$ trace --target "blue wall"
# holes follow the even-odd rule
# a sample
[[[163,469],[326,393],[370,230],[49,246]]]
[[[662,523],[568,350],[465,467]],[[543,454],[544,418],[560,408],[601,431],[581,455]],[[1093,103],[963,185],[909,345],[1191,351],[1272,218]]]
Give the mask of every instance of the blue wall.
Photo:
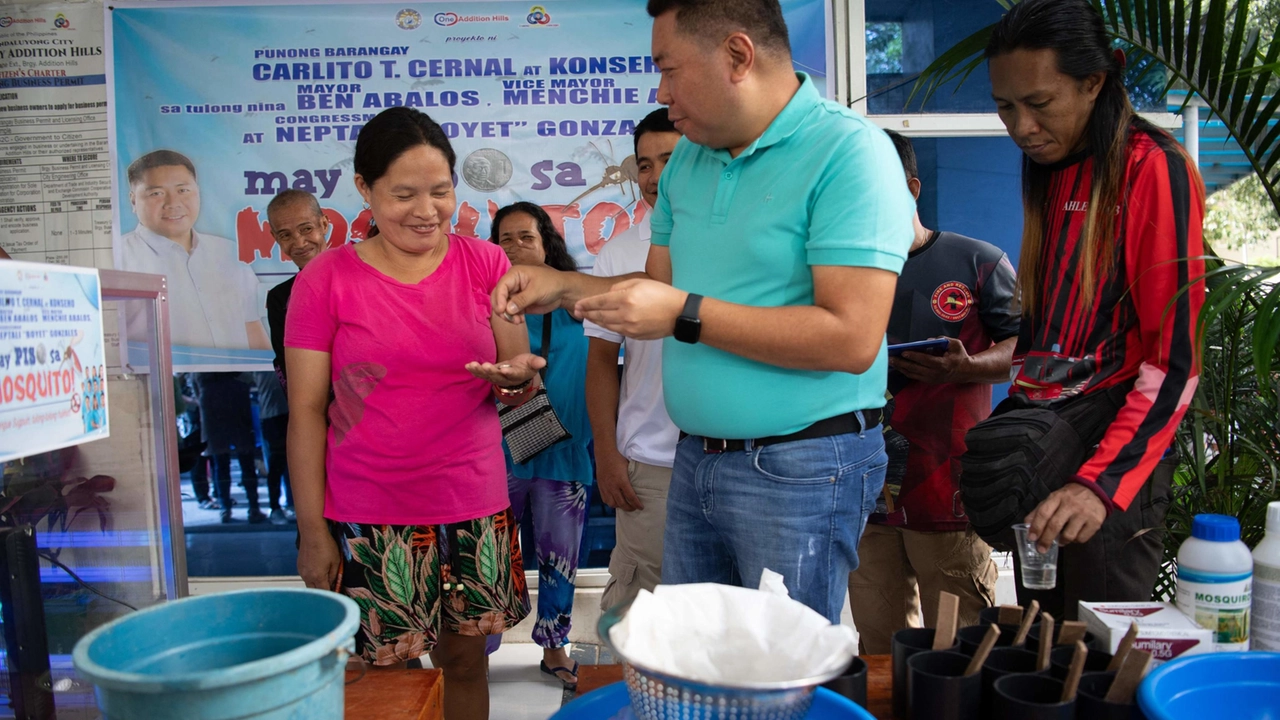
[[[982,138],[913,138],[922,186],[918,208],[922,223],[932,229],[946,230],[987,241],[1003,249],[1017,267],[1023,220],[1020,196],[1020,172],[1021,152],[1007,136]],[[1008,384],[994,387],[993,401],[997,403],[1007,395]]]

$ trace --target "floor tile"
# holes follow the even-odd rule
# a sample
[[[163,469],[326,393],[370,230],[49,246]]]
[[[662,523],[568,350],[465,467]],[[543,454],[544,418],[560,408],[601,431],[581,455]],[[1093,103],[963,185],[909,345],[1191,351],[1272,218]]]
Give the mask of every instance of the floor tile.
[[[490,657],[489,674],[490,683],[519,682],[548,682],[555,686],[560,684],[540,672],[539,666],[543,653],[542,648],[534,644],[504,642],[500,649]]]
[[[558,682],[498,682],[490,684],[490,719],[495,720],[545,720],[560,709],[563,689]]]

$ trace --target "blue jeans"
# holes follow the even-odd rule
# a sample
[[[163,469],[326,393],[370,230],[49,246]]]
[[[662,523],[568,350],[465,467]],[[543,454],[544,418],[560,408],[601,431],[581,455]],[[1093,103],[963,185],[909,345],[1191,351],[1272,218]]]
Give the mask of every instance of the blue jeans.
[[[879,425],[864,432],[791,442],[720,454],[705,454],[701,438],[691,436],[679,442],[668,499],[662,582],[668,584],[710,582],[757,588],[764,567],[782,574],[790,595],[838,624],[850,573],[858,567],[857,544],[883,486],[887,461]]]

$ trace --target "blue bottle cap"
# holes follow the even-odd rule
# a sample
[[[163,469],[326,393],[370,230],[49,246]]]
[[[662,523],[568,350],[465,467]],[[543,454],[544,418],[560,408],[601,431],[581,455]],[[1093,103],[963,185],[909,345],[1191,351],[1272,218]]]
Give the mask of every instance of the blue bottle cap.
[[[1231,542],[1238,541],[1240,537],[1240,524],[1236,517],[1218,514],[1198,514],[1193,518],[1192,536],[1198,539],[1215,542]]]

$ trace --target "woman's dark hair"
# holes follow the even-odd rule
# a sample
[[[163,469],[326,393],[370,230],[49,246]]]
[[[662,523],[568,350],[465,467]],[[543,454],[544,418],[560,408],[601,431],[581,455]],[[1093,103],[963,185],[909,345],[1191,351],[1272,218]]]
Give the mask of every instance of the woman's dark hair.
[[[497,245],[500,241],[500,228],[503,220],[515,213],[525,213],[534,219],[541,239],[546,264],[556,270],[573,272],[577,270],[577,265],[568,251],[564,238],[556,228],[550,217],[542,207],[530,202],[518,202],[502,208],[495,215],[491,224],[491,242]]]
[[[424,113],[407,107],[395,107],[384,110],[362,127],[358,135],[354,158],[354,172],[362,177],[369,187],[386,174],[390,166],[405,152],[415,147],[425,145],[438,150],[445,156],[452,176],[456,165],[456,155],[447,136],[441,126]],[[374,237],[379,231],[371,222],[367,237]]]
[[[424,113],[407,107],[395,107],[384,110],[363,126],[358,135],[354,159],[354,172],[362,176],[366,184],[372,185],[385,174],[392,163],[408,150],[421,145],[433,147],[443,153],[452,174],[456,164],[456,155],[447,136],[441,126]]]
[[[1079,81],[1099,72],[1106,75],[1085,130],[1085,144],[1093,162],[1093,184],[1083,237],[1080,242],[1081,300],[1088,304],[1094,296],[1099,274],[1112,264],[1117,229],[1113,210],[1123,202],[1127,142],[1132,128],[1156,135],[1164,132],[1137,116],[1124,86],[1123,66],[1108,37],[1103,19],[1088,0],[1025,0],[1017,4],[996,24],[984,55],[987,60],[1021,49],[1055,51],[1058,71]],[[1031,312],[1037,302],[1051,171],[1024,155],[1022,172],[1023,198],[1025,216],[1018,281],[1023,313]]]

